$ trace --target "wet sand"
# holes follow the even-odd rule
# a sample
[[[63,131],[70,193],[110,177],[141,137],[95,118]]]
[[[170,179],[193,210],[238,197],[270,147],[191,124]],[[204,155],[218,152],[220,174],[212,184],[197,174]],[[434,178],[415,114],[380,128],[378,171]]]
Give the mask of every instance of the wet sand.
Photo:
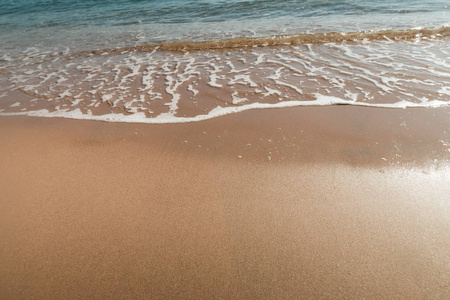
[[[20,117],[0,117],[0,299],[164,299],[185,298],[266,299],[345,298],[448,299],[450,295],[450,153],[450,108],[420,109],[382,109],[342,106],[249,111],[196,123],[157,125],[108,123],[104,122]]]

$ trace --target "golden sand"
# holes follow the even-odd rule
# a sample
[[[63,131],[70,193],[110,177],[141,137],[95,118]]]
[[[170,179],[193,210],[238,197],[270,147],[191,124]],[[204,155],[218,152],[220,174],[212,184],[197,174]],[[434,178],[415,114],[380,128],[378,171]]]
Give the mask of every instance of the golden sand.
[[[449,137],[449,108],[396,110],[338,106],[252,111],[196,123],[163,125],[124,124],[89,121],[19,117],[0,117],[0,269],[1,299],[182,299],[186,298],[267,299],[342,298],[446,299],[450,297],[450,232]]]

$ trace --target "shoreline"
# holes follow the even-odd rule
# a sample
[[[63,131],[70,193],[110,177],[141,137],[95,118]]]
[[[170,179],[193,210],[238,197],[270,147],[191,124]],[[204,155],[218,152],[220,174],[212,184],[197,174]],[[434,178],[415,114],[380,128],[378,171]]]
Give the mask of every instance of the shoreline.
[[[448,74],[444,69],[448,39],[437,42],[372,43],[348,44],[306,45],[299,47],[279,47],[276,51],[260,48],[245,50],[176,53],[159,51],[144,53],[137,51],[114,55],[89,55],[74,57],[64,54],[61,58],[45,52],[17,64],[11,59],[4,64],[4,74],[0,74],[0,115],[34,115],[46,117],[66,117],[82,119],[95,119],[135,123],[176,123],[203,120],[251,109],[302,106],[348,105],[395,108],[448,106]]]
[[[337,163],[378,167],[398,165],[403,167],[412,166],[424,167],[435,162],[446,164],[450,162],[449,132],[450,128],[450,106],[425,108],[406,108],[398,109],[343,105],[332,106],[307,106],[249,110],[195,122],[177,123],[156,123],[152,124],[73,119],[56,117],[46,118],[23,116],[1,116],[0,121],[4,123],[4,133],[8,132],[8,124],[21,124],[26,127],[21,134],[27,134],[26,125],[34,127],[41,124],[60,133],[66,133],[57,129],[61,126],[82,140],[87,138],[85,132],[90,132],[88,139],[104,141],[103,134],[114,140],[125,139],[144,147],[149,146],[149,141],[153,141],[152,147],[161,148],[160,151],[178,152],[189,155],[196,154],[211,157],[219,155],[234,159],[240,156],[248,158],[250,163],[264,161],[272,153],[272,162],[293,163]],[[39,129],[35,134],[41,134]]]
[[[450,205],[448,201],[450,172],[450,107],[391,110],[344,106],[330,106],[246,111],[199,122],[179,124],[129,124],[53,118],[0,117],[0,208],[0,280],[5,299],[116,298],[229,298],[238,299],[261,298],[448,298],[449,285]]]
[[[426,103],[394,103],[394,104],[355,102],[345,100],[332,96],[318,95],[318,99],[310,101],[293,101],[274,103],[254,103],[236,107],[216,107],[207,114],[203,114],[192,117],[177,117],[168,113],[163,113],[157,117],[149,118],[145,116],[145,113],[136,113],[128,115],[121,115],[112,113],[103,115],[94,115],[84,114],[78,109],[71,111],[55,111],[51,112],[44,110],[4,113],[0,112],[0,117],[15,117],[19,116],[45,118],[59,118],[77,120],[98,121],[118,123],[149,124],[179,124],[204,121],[233,114],[240,113],[251,110],[270,109],[278,109],[300,107],[319,107],[345,105],[359,107],[395,109],[428,108],[437,108],[450,106],[447,102],[436,100],[430,101]]]

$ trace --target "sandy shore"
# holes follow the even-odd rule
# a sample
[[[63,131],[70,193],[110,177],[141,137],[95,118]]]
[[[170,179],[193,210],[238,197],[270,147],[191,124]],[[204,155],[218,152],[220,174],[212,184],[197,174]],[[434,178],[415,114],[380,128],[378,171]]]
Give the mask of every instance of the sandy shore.
[[[197,123],[160,125],[124,124],[74,120],[15,117],[0,117],[0,299],[213,299],[387,298],[406,299],[450,299],[450,108],[394,110],[343,106],[250,111]]]

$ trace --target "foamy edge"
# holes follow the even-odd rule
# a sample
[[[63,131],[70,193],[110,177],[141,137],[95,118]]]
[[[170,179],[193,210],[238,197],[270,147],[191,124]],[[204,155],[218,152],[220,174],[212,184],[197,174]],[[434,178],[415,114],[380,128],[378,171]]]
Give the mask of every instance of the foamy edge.
[[[207,114],[202,115],[198,115],[194,117],[177,117],[170,113],[164,113],[152,118],[146,117],[144,113],[135,113],[131,115],[110,114],[98,116],[91,115],[82,113],[80,109],[69,111],[60,111],[50,112],[46,109],[35,111],[8,113],[0,113],[0,116],[19,116],[42,117],[51,118],[55,117],[82,120],[92,120],[109,122],[126,123],[161,124],[185,123],[202,121],[249,110],[263,109],[284,108],[306,106],[323,106],[344,105],[380,108],[402,109],[409,108],[432,108],[449,106],[448,102],[437,100],[428,101],[427,103],[413,103],[405,101],[389,104],[373,104],[361,102],[348,101],[337,97],[316,94],[317,99],[312,101],[286,101],[273,104],[261,103],[254,103],[237,107],[216,107]]]

